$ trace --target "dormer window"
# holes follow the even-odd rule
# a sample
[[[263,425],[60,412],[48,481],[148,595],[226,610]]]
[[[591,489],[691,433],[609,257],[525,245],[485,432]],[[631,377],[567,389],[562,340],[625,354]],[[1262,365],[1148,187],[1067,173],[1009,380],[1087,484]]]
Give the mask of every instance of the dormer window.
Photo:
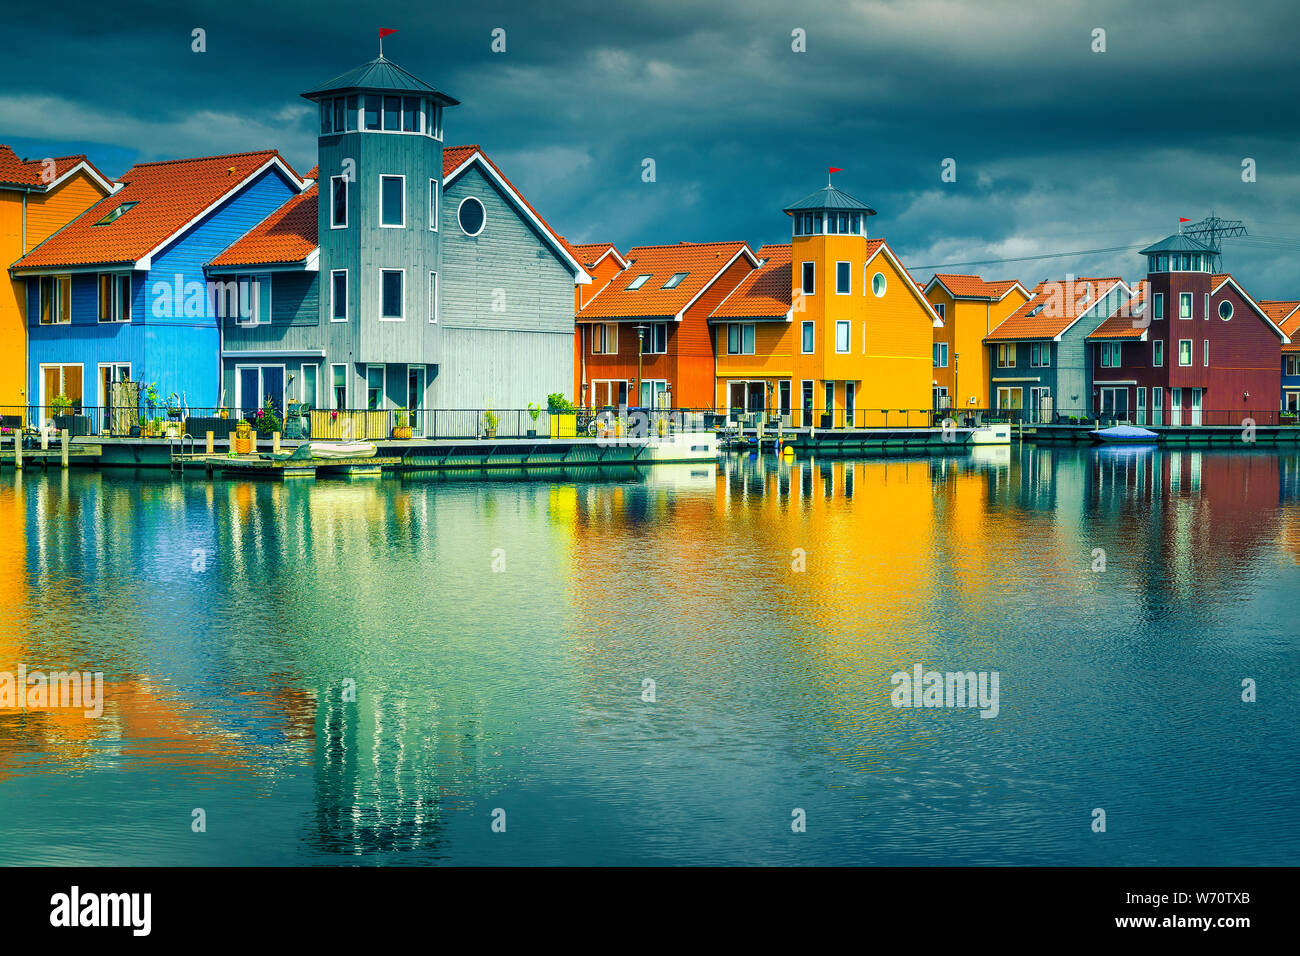
[[[109,224],[115,221],[128,211],[138,205],[138,201],[129,201],[120,204],[112,210],[94,225],[100,226]]]
[[[651,274],[640,274],[627,286],[628,290],[636,290],[640,288],[651,278]]]
[[[687,277],[688,273],[676,273],[667,280],[661,288],[666,289],[670,289],[675,288]]]

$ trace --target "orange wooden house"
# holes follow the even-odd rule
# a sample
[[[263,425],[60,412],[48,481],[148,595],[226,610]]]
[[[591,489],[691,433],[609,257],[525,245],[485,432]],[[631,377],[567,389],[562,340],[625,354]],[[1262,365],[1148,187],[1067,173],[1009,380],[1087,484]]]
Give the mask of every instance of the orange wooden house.
[[[21,160],[8,145],[0,145],[0,256],[5,270],[0,278],[0,413],[26,418],[22,407],[38,400],[25,395],[27,376],[27,324],[23,298],[25,285],[13,279],[7,268],[95,203],[114,191],[114,184],[81,154],[48,159]]]
[[[581,405],[596,408],[622,406],[705,410],[714,408],[714,346],[708,319],[715,308],[760,263],[745,242],[735,241],[633,247],[626,256],[627,265],[588,299],[576,315],[575,393]]]

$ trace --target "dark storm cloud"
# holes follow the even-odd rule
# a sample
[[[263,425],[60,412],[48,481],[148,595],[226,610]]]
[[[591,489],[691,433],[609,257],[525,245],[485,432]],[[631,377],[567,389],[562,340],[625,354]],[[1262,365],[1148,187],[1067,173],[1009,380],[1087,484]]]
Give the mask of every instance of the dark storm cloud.
[[[0,136],[28,156],[83,149],[114,174],[135,160],[275,146],[304,171],[314,163],[313,117],[298,92],[374,56],[377,26],[396,27],[385,48],[392,59],[463,101],[446,118],[448,143],[481,142],[554,225],[572,239],[632,243],[739,238],[755,244],[787,237],[781,205],[821,186],[827,164],[845,167],[836,184],[876,205],[874,227],[914,266],[1145,243],[1173,230],[1178,215],[1242,217],[1260,235],[1298,236],[1296,72],[1289,47],[1300,23],[1294,3],[1069,3],[1040,6],[935,2],[821,4],[794,11],[789,3],[586,2],[367,5],[345,4],[132,4],[63,3],[26,29],[1,35]],[[1300,296],[1297,249],[1229,241],[1224,262],[1260,297]],[[1142,263],[1132,254],[972,267],[972,271],[1033,281],[1067,272],[1136,275]],[[507,30],[507,53],[493,55],[488,45],[493,27]],[[190,52],[190,31],[206,29],[208,53]],[[1244,157],[1258,162],[1258,182],[1241,182]],[[791,30],[806,30],[807,53],[791,52]],[[957,182],[940,182],[940,163],[956,159]],[[642,159],[656,161],[657,183],[641,182]],[[1105,29],[1107,52],[1092,53],[1092,31]]]

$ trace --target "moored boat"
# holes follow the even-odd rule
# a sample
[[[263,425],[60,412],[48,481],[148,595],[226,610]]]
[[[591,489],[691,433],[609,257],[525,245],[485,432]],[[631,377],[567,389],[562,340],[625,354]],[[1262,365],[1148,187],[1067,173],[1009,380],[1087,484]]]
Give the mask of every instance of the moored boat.
[[[1011,440],[1011,427],[1009,423],[996,423],[976,426],[970,430],[970,445],[1009,445]]]
[[[310,445],[312,457],[323,459],[361,459],[375,457],[378,448],[374,442],[354,440],[333,442],[329,441],[312,441]]]
[[[1154,444],[1158,439],[1158,434],[1145,428],[1129,425],[1117,425],[1108,428],[1096,429],[1089,432],[1093,440],[1101,443],[1122,444]]]

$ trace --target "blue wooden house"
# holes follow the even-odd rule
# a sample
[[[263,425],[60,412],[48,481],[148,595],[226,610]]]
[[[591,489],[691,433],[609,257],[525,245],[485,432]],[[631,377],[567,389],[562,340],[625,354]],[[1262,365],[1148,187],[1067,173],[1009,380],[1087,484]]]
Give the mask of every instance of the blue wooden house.
[[[209,286],[204,265],[307,186],[274,150],[136,165],[120,178],[123,185],[21,258],[11,268],[12,277],[23,282],[29,335],[28,400],[43,421],[64,399],[98,425],[97,411],[109,405],[111,383],[125,379],[151,385],[161,404],[174,392],[192,409],[212,408],[220,403],[219,314],[224,299]],[[255,307],[246,300],[241,306],[247,313]]]

